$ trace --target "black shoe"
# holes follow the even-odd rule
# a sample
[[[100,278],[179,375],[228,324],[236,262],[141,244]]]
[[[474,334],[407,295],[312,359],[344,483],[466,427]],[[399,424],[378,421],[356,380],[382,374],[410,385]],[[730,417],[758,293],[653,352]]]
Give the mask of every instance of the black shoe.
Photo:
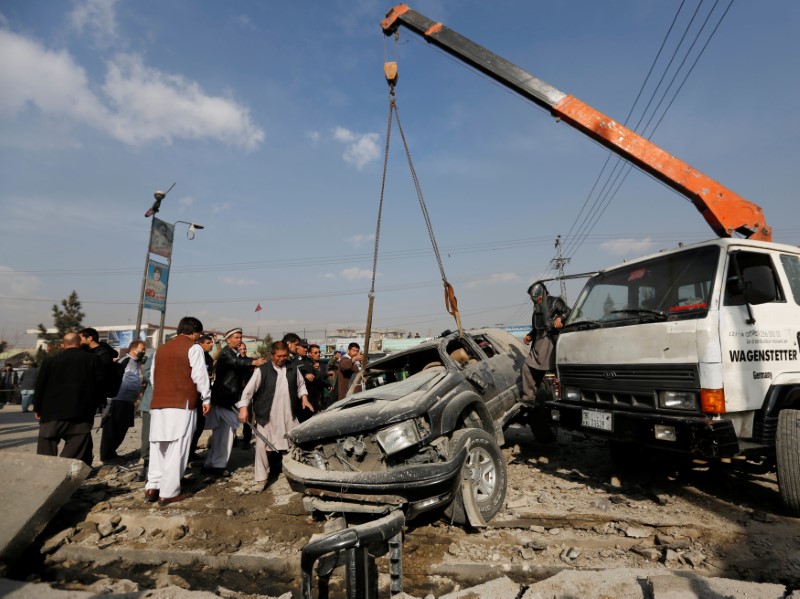
[[[220,468],[206,467],[204,465],[201,471],[202,474],[211,475],[221,477],[228,478],[232,476],[231,472],[224,468]]]

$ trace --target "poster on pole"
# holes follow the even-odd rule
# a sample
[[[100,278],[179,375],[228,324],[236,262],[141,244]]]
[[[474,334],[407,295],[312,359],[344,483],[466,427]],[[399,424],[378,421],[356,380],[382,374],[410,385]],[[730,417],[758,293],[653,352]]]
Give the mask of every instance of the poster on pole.
[[[166,258],[170,258],[172,249],[174,234],[174,224],[168,223],[160,219],[153,217],[151,232],[149,252],[162,256]]]
[[[166,299],[169,271],[169,266],[149,259],[145,289],[144,308],[158,310],[165,313],[166,305]]]

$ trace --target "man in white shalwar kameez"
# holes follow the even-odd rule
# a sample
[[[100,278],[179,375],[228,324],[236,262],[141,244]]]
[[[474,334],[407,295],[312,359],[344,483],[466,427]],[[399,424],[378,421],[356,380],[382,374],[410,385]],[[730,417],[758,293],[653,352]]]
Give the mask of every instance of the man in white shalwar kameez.
[[[161,507],[190,497],[192,493],[182,493],[180,481],[187,466],[190,445],[196,422],[196,404],[202,399],[204,415],[210,408],[210,387],[203,349],[195,343],[202,333],[202,323],[194,317],[184,317],[179,323],[176,337],[161,346],[155,354],[151,368],[151,383],[153,387],[150,422],[150,458],[144,498],[150,502],[158,501]]]
[[[285,365],[289,354],[288,345],[281,340],[272,344],[271,362],[260,366],[254,373],[244,390],[241,399],[236,405],[239,410],[239,422],[247,422],[248,407],[252,404],[256,422],[257,431],[266,438],[280,454],[289,450],[289,444],[286,434],[299,424],[298,417],[303,408],[315,411],[309,400],[303,376],[296,367]],[[256,435],[255,470],[255,486],[262,490],[266,487],[270,472],[269,455],[272,449],[268,447],[260,435]]]

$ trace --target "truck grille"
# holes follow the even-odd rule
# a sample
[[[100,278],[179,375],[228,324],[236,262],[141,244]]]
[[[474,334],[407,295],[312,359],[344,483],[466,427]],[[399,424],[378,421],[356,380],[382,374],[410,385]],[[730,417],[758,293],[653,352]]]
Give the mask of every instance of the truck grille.
[[[615,406],[646,410],[657,409],[657,391],[664,390],[699,391],[700,386],[697,366],[693,364],[670,364],[666,365],[564,365],[559,367],[559,379],[562,387],[575,387],[581,390],[581,404],[608,408]]]

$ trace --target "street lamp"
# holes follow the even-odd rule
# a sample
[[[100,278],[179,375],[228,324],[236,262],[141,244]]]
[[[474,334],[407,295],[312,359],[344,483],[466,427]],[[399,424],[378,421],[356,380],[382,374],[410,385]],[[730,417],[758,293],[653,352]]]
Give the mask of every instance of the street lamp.
[[[153,228],[156,220],[152,218],[150,233],[148,240],[145,263],[140,296],[135,333],[135,339],[140,340],[145,296],[147,286],[148,270],[150,263],[151,244],[153,237]],[[158,191],[154,193],[155,202],[145,216],[149,217],[153,216],[159,211],[161,202],[174,185],[165,192]],[[177,224],[188,224],[187,238],[190,240],[194,239],[196,231],[205,228],[200,224],[179,220],[172,223],[172,231]],[[167,284],[164,289],[164,298],[163,309],[161,313],[158,346],[163,342],[167,294],[169,285],[167,280]],[[170,243],[168,252],[166,256],[167,260],[167,271],[169,274],[171,267],[171,262],[172,248]]]
[[[173,229],[178,224],[185,224],[189,225],[187,233],[187,239],[192,240],[194,239],[196,231],[204,228],[204,226],[199,224],[186,221],[178,220],[173,223]],[[159,333],[159,347],[164,341],[164,336],[165,318],[167,297],[169,285],[167,284],[164,297],[164,309],[161,313]],[[171,273],[171,251],[167,261],[168,272]],[[142,306],[144,299],[142,295]]]

